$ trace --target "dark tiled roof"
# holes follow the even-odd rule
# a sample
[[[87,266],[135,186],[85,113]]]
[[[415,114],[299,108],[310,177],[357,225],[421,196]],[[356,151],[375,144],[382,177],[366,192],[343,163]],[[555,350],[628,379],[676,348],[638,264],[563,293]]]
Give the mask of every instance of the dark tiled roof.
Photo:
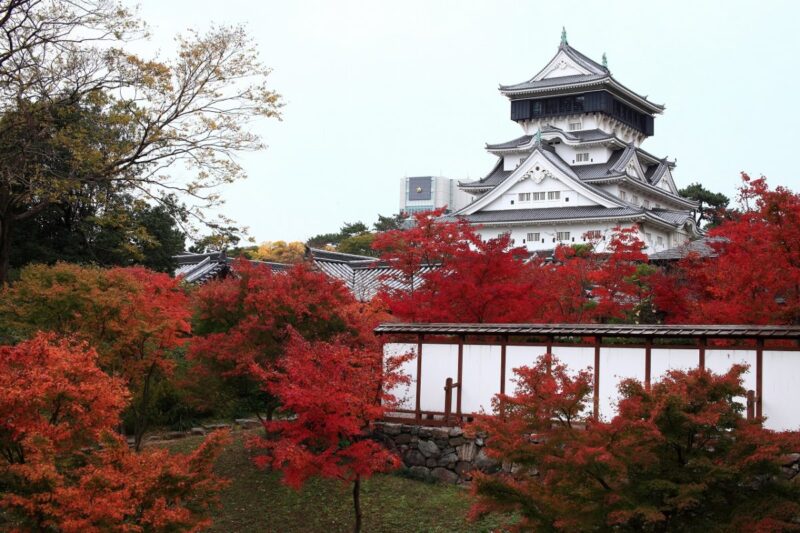
[[[691,254],[695,254],[700,257],[716,257],[717,253],[714,245],[726,242],[726,239],[718,237],[703,237],[683,245],[652,254],[649,259],[652,261],[675,261],[686,257]]]
[[[686,220],[692,217],[691,212],[687,211],[680,211],[660,209],[651,209],[649,212],[657,217],[670,223],[670,224],[679,225],[683,224]]]
[[[510,171],[503,170],[503,159],[499,158],[495,166],[489,174],[480,180],[469,182],[459,182],[459,186],[464,187],[473,187],[477,188],[484,187],[491,188],[503,182],[514,170],[508,170]]]
[[[375,262],[377,259],[373,257],[339,252],[315,248],[310,247],[306,247],[306,255],[315,259],[321,259],[331,261],[348,262],[346,263],[359,262]]]
[[[552,89],[562,86],[591,83],[601,83],[605,85],[609,85],[619,91],[633,95],[650,108],[651,112],[663,112],[664,106],[649,101],[645,96],[641,96],[627,88],[612,77],[609,70],[576,50],[567,44],[562,44],[559,48],[559,52],[564,51],[566,55],[590,72],[587,74],[581,74],[535,80],[541,71],[528,81],[512,85],[500,86],[501,92],[508,93],[519,91],[532,91]]]
[[[179,265],[174,274],[176,277],[180,277],[184,283],[193,284],[202,284],[223,274],[230,268],[224,254],[216,253],[212,254],[197,254],[194,264],[191,261],[191,256],[187,254],[176,257]]]
[[[765,338],[800,339],[800,326],[750,325],[674,325],[612,324],[533,324],[445,323],[382,323],[374,331],[378,334],[404,334],[461,335],[539,335],[562,336],[648,337],[656,336],[681,338],[690,337],[735,338]]]
[[[620,207],[608,208],[601,206],[578,206],[572,207],[531,208],[523,209],[488,211],[481,211],[463,217],[470,222],[478,224],[485,223],[495,223],[525,221],[537,221],[539,222],[578,219],[614,218],[621,217],[643,215],[645,210],[628,207]]]
[[[612,139],[615,137],[599,129],[572,131],[565,131],[552,125],[548,125],[541,129],[543,134],[554,133],[561,135],[565,138],[573,141],[582,142],[588,142],[607,139]],[[499,150],[519,148],[529,144],[534,136],[532,135],[525,135],[512,140],[501,143],[486,145],[487,150]]]
[[[607,74],[580,74],[578,75],[573,75],[549,78],[536,81],[532,80],[512,85],[501,86],[501,90],[510,91],[532,89],[541,89],[566,85],[580,84],[585,83],[603,80],[611,77]]]
[[[510,149],[525,145],[529,143],[533,137],[532,135],[525,135],[512,140],[503,143],[493,144],[486,144],[487,149]]]
[[[580,141],[585,142],[606,139],[611,139],[615,137],[610,134],[599,129],[593,129],[591,130],[582,130],[566,132],[564,133],[569,137],[573,137]]]

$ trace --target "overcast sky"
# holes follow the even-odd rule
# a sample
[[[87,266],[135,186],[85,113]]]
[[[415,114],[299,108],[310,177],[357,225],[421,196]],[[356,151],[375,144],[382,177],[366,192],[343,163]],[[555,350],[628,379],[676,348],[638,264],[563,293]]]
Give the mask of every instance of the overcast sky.
[[[521,135],[521,129],[509,119],[509,103],[497,90],[498,85],[524,81],[539,71],[556,52],[563,24],[571,45],[598,62],[605,51],[611,72],[620,82],[668,108],[655,122],[655,134],[642,147],[660,157],[677,158],[676,181],[680,188],[696,180],[713,190],[734,196],[741,171],[769,176],[770,183],[800,189],[796,160],[800,155],[796,134],[800,126],[799,71],[800,44],[799,1],[552,1],[349,1],[141,0],[141,15],[152,27],[153,42],[166,56],[173,48],[173,35],[188,27],[203,29],[214,23],[245,23],[260,47],[262,60],[274,69],[271,83],[285,98],[284,121],[259,125],[269,149],[241,158],[250,178],[222,190],[227,202],[224,212],[246,226],[257,240],[304,240],[314,234],[337,230],[343,221],[372,223],[378,215],[398,211],[400,177],[419,175],[441,175],[461,179],[481,177],[490,170],[495,158],[484,151],[484,144],[506,141]]]

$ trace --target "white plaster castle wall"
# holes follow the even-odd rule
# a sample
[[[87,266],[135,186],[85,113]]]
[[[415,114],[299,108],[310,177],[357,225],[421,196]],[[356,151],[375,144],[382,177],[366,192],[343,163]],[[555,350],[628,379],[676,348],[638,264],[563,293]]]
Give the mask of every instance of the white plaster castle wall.
[[[796,383],[800,354],[795,351],[765,350],[763,354],[763,413],[767,418],[766,427],[775,430],[800,429],[800,388]],[[463,363],[462,413],[490,412],[491,400],[500,389],[500,345],[465,345]],[[645,376],[645,348],[603,347],[600,354],[600,380],[599,395],[600,415],[607,420],[614,416],[618,398],[617,386],[624,378],[634,378],[643,381]],[[458,374],[458,344],[423,344],[421,398],[422,410],[444,412],[444,382],[449,376],[456,383]],[[734,364],[749,364],[749,370],[744,376],[745,390],[755,390],[755,351],[723,349],[709,347],[706,351],[706,368],[717,373],[727,372]],[[699,364],[699,355],[696,349],[653,348],[651,355],[651,380],[658,380],[670,369],[692,369]],[[514,368],[533,364],[546,350],[544,346],[507,346],[506,393],[516,390]],[[552,351],[572,372],[594,367],[594,347],[567,347],[555,346]],[[393,393],[407,400],[402,405],[407,409],[414,409],[416,385],[416,358],[404,364],[404,372],[413,379],[409,385],[398,387]],[[416,351],[416,344],[389,344],[384,347],[386,356]],[[456,407],[456,396],[454,391],[452,402],[453,412]],[[743,406],[746,398],[740,398]]]

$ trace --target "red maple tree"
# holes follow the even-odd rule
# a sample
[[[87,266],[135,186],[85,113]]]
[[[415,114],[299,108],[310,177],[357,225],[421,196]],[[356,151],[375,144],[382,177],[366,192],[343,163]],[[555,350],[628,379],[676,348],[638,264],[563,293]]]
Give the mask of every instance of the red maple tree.
[[[191,298],[194,310],[193,337],[188,353],[204,397],[213,397],[220,409],[224,402],[234,404],[233,408],[269,418],[280,403],[268,392],[263,390],[257,370],[271,371],[275,362],[284,352],[291,327],[308,340],[328,340],[336,337],[355,346],[373,342],[372,330],[384,317],[378,305],[358,302],[343,284],[301,263],[284,272],[275,272],[262,265],[241,260],[233,264],[236,275],[206,284],[196,290]]]
[[[358,347],[338,342],[308,342],[293,330],[285,355],[281,357],[274,371],[268,372],[257,366],[264,387],[280,401],[282,409],[288,417],[263,423],[267,434],[250,440],[250,448],[257,450],[256,464],[282,470],[287,485],[298,488],[312,475],[336,479],[353,484],[353,500],[355,516],[354,531],[360,531],[362,518],[360,503],[360,482],[377,472],[389,471],[400,466],[399,458],[370,437],[371,423],[380,420],[396,399],[388,392],[405,378],[397,371],[406,357],[388,358],[385,362],[379,343]]]
[[[525,247],[514,247],[508,234],[484,241],[466,221],[442,221],[440,211],[415,214],[416,225],[409,229],[389,231],[379,235],[372,246],[381,254],[381,259],[399,272],[399,276],[388,280],[379,297],[393,315],[401,320],[412,322],[525,322],[546,323],[652,319],[641,312],[649,307],[651,268],[646,265],[647,259],[637,228],[616,228],[605,253],[595,253],[592,243],[570,246],[558,245],[551,258],[530,256]]]
[[[746,421],[740,399],[744,394],[741,377],[746,367],[736,366],[722,376],[704,370],[672,371],[648,389],[635,380],[623,381],[617,415],[609,422],[591,420],[587,407],[592,395],[590,372],[571,373],[551,355],[544,355],[534,367],[517,369],[518,387],[516,394],[495,399],[495,416],[481,419],[476,426],[490,434],[486,442],[488,455],[511,466],[508,472],[492,476],[477,474],[472,490],[476,498],[472,516],[493,512],[514,512],[519,520],[510,528],[521,531],[735,531],[796,531],[795,519],[800,511],[800,487],[783,475],[784,455],[799,449],[800,441],[796,433],[776,433],[763,428],[760,421]]]
[[[741,210],[708,232],[716,256],[707,257],[691,254],[661,276],[655,291],[655,304],[666,313],[666,320],[673,323],[800,324],[800,195],[783,187],[770,189],[765,178],[752,179],[744,173],[739,195]]]
[[[196,531],[209,524],[209,513],[222,482],[211,471],[216,458],[227,441],[227,436],[221,433],[212,435],[191,455],[171,455],[165,450],[148,449],[136,454],[113,430],[128,399],[124,380],[108,376],[97,366],[98,355],[82,341],[56,339],[53,334],[40,334],[15,346],[0,346],[0,467],[0,484],[3,488],[0,505],[13,527],[20,531],[100,532],[105,531]]]

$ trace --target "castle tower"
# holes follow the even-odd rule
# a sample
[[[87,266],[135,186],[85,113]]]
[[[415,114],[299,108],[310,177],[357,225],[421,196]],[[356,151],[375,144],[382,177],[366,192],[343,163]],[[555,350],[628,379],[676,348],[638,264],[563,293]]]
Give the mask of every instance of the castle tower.
[[[665,108],[630,90],[615,79],[608,68],[604,53],[602,63],[598,63],[570,46],[564,30],[556,55],[533,78],[521,83],[500,86],[500,92],[510,100],[512,120],[521,126],[524,136],[506,142],[486,145],[486,149],[498,158],[494,168],[481,180],[459,183],[460,188],[472,196],[472,203],[455,213],[476,224],[485,239],[509,232],[515,244],[525,246],[532,251],[550,250],[559,244],[593,243],[598,251],[603,249],[615,227],[638,227],[650,254],[680,245],[700,235],[692,216],[697,203],[680,196],[672,176],[676,163],[649,153],[640,148],[643,141],[654,134],[654,120]]]

